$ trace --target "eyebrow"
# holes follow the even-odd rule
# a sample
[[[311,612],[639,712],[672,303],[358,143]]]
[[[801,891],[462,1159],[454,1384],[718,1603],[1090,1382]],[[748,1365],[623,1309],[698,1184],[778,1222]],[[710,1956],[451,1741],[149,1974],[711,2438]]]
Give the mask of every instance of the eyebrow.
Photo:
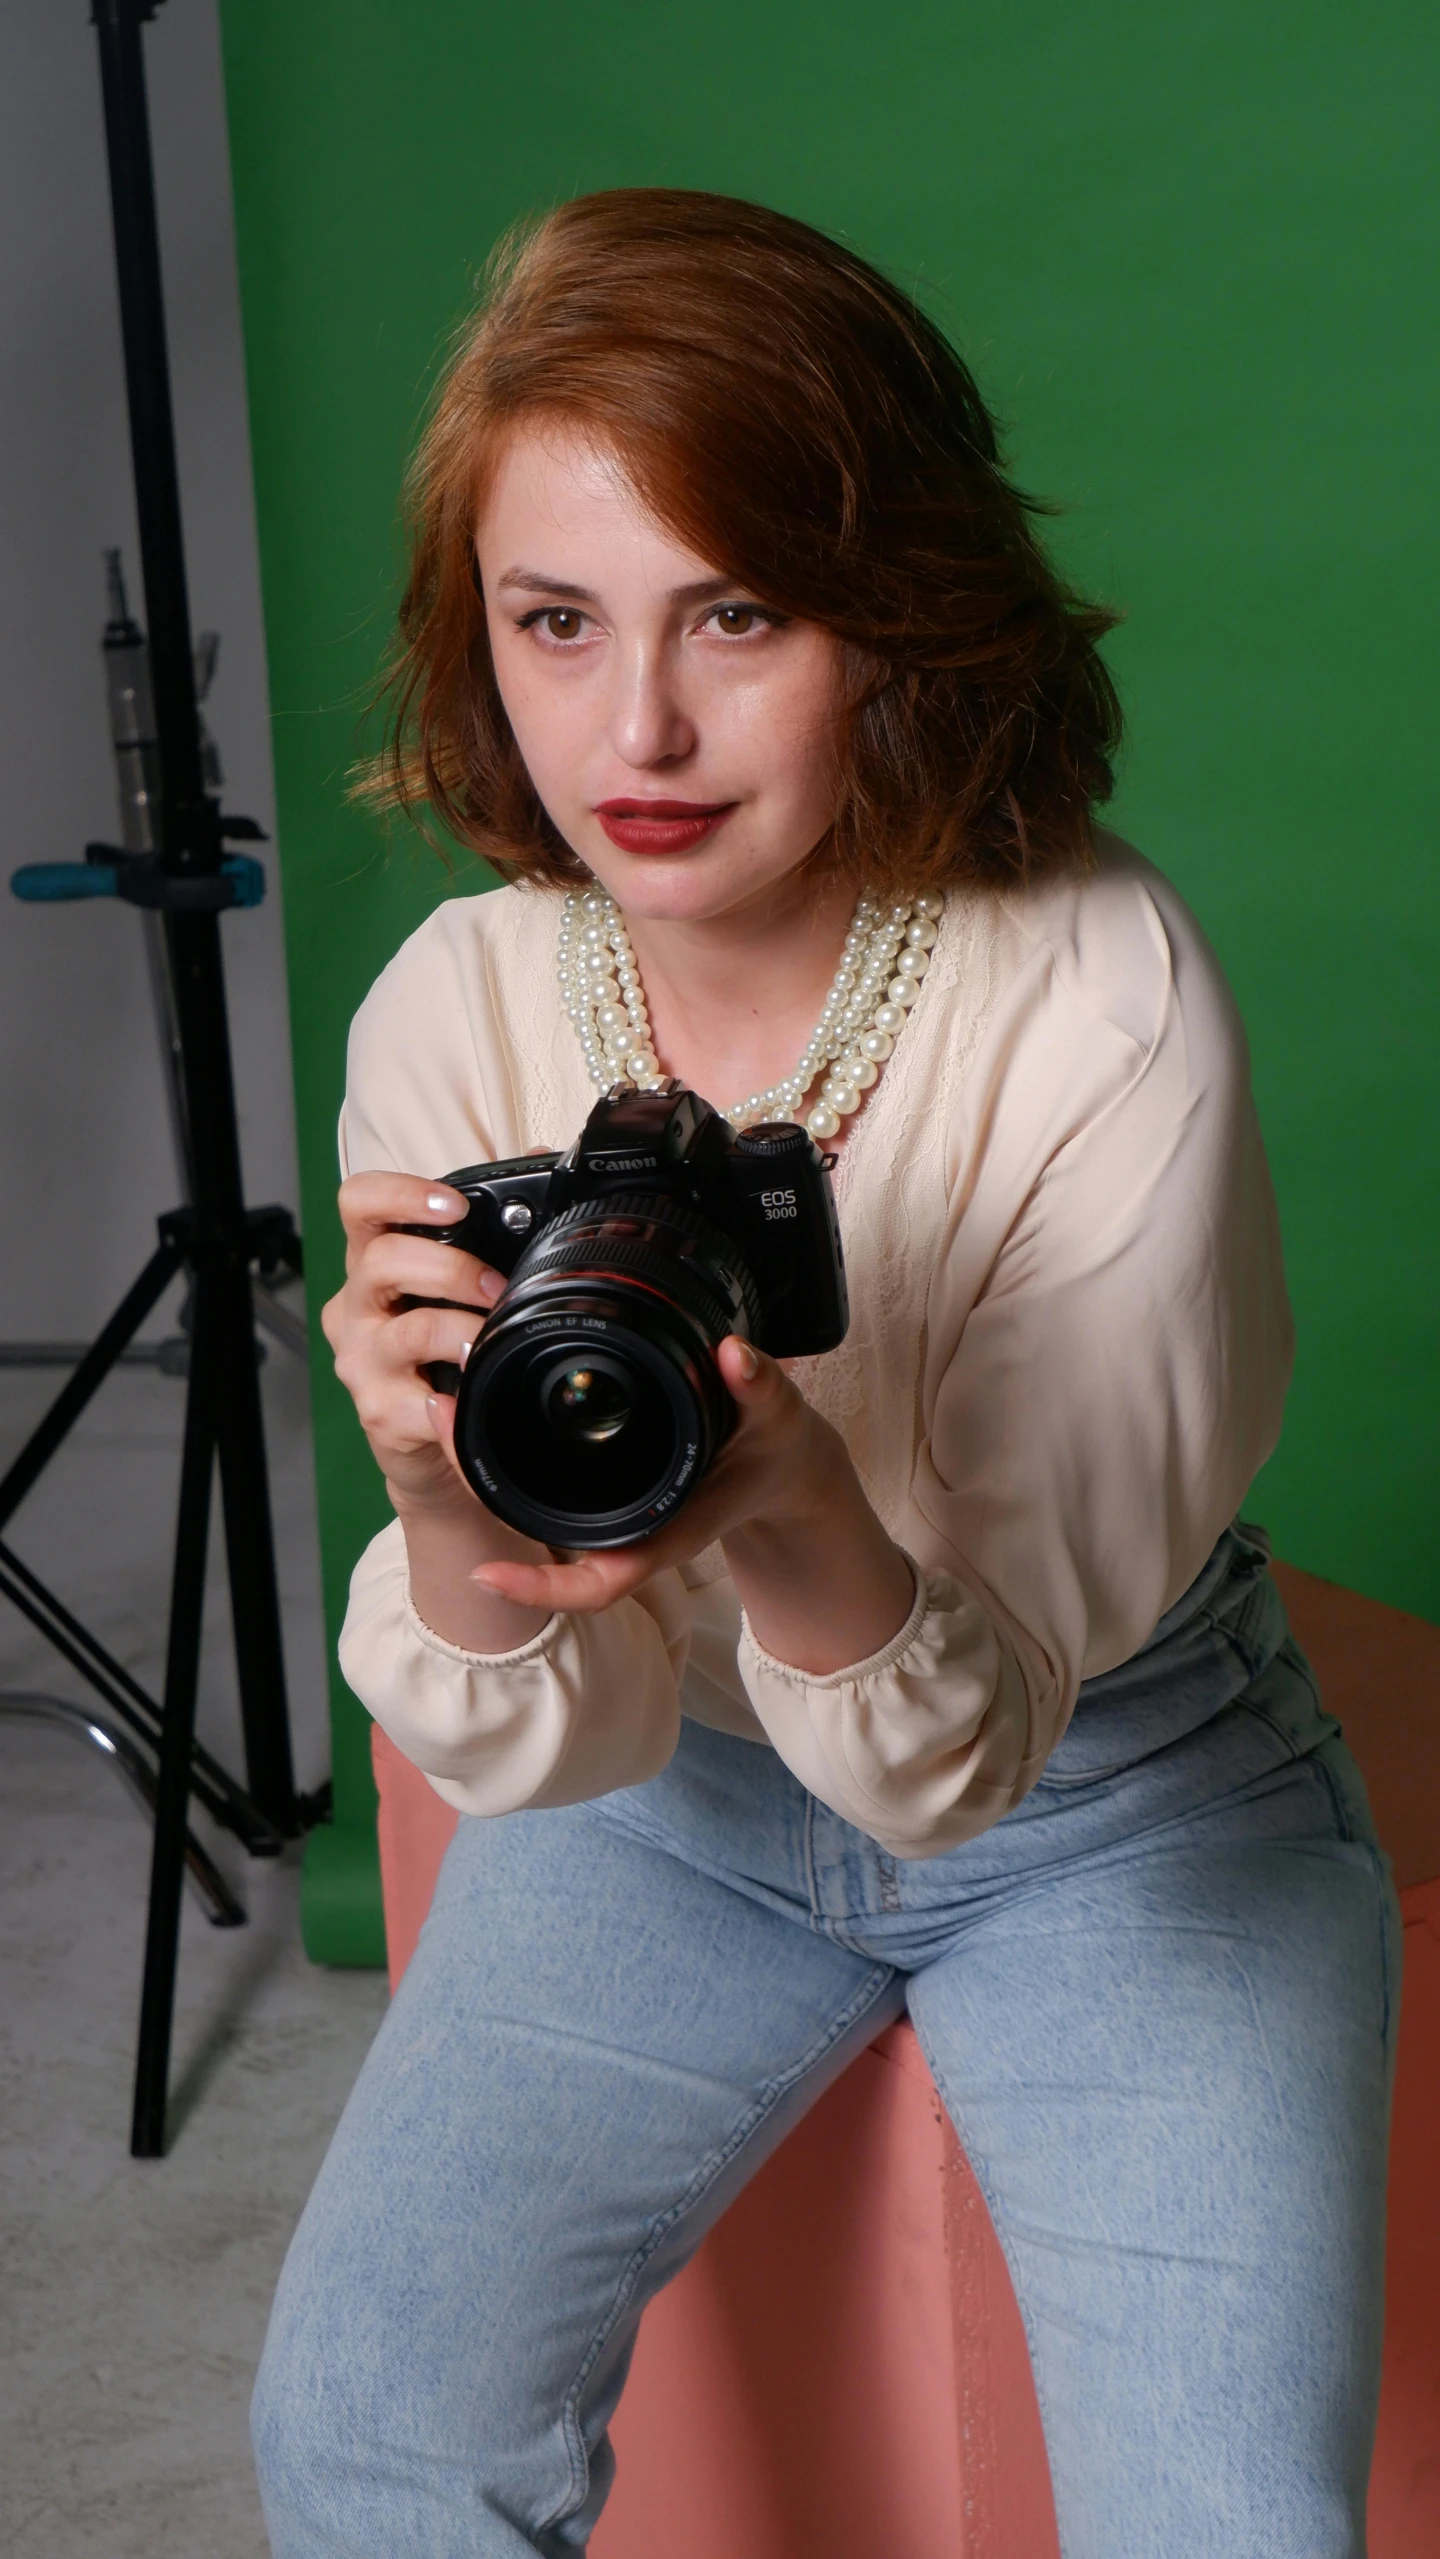
[[[497,582],[497,590],[512,589],[527,593],[560,597],[580,604],[594,604],[599,600],[595,592],[573,582],[522,566],[515,566],[506,570]],[[726,576],[715,576],[669,590],[666,598],[668,602],[685,606],[717,600],[723,596],[749,592],[742,582]]]

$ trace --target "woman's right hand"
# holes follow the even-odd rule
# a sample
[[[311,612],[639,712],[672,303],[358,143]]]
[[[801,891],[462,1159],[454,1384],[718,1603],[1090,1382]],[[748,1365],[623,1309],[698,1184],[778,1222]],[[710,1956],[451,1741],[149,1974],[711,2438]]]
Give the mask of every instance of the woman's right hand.
[[[398,1228],[453,1225],[468,1207],[461,1194],[439,1183],[400,1173],[376,1172],[351,1176],[340,1186],[339,1208],[347,1239],[346,1282],[323,1309],[321,1323],[335,1356],[336,1372],[352,1397],[371,1448],[395,1496],[407,1504],[475,1502],[452,1460],[447,1421],[423,1368],[433,1361],[462,1367],[477,1333],[506,1284],[501,1274],[461,1249]],[[416,1299],[448,1301],[442,1304],[413,1304]]]

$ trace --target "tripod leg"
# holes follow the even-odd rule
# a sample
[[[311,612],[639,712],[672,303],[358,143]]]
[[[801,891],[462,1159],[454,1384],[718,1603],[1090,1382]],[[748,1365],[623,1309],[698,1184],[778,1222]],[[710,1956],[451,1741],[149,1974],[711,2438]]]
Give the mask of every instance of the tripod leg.
[[[131,2141],[133,2157],[163,2157],[192,1745],[201,1641],[211,1485],[215,1457],[220,1361],[223,1354],[222,1311],[227,1276],[212,1258],[197,1269],[175,1555]]]
[[[75,1618],[6,1543],[0,1539],[0,1597],[11,1603],[98,1694],[112,1714],[147,1747],[156,1748],[163,1725],[163,1710],[79,1620]],[[233,1777],[197,1741],[192,1750],[191,1792],[219,1824],[230,1829],[252,1855],[270,1857],[280,1853],[281,1836],[258,1812]]]
[[[179,1268],[182,1256],[178,1244],[163,1241],[0,1481],[0,1527],[9,1520]]]
[[[293,1774],[281,1626],[252,1303],[248,1270],[230,1271],[225,1335],[220,1364],[218,1442],[232,1616],[249,1796],[279,1830],[292,1836],[299,1826]]]

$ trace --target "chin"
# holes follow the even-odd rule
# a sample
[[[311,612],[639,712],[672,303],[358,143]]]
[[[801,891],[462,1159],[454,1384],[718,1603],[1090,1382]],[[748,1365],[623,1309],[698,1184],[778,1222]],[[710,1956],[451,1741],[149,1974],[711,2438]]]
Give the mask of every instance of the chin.
[[[597,879],[628,917],[657,922],[700,923],[717,918],[755,900],[763,900],[804,864],[805,853],[784,862],[749,865],[718,845],[695,855],[625,855],[604,838],[598,857],[582,854]]]

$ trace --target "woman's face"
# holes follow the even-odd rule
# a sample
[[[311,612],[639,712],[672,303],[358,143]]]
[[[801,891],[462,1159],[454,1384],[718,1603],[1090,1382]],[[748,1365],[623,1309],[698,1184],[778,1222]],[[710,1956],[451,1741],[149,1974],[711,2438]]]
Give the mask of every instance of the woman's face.
[[[498,687],[525,765],[556,828],[628,914],[660,921],[701,922],[727,914],[774,911],[778,886],[799,868],[834,818],[838,792],[834,739],[841,696],[841,644],[814,624],[787,618],[679,544],[649,518],[614,456],[556,426],[518,430],[507,445],[477,530],[477,550]]]

